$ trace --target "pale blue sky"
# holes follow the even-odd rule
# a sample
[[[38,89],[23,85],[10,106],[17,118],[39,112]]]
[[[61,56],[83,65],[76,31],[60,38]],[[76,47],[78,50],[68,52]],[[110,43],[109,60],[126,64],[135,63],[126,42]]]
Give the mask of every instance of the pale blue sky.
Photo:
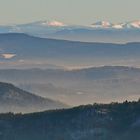
[[[88,24],[88,25],[96,21],[103,20],[107,20],[112,22],[129,21],[133,20],[140,19],[139,8],[140,4],[140,0],[0,0],[0,24],[20,23],[24,23],[41,20],[56,20],[72,24]]]

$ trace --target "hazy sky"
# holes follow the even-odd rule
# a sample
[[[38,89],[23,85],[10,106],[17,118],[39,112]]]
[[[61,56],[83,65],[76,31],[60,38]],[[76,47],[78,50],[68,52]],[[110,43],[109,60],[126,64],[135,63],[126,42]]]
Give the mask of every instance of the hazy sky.
[[[96,21],[101,20],[106,20],[114,22],[126,21],[137,20],[135,19],[140,19],[139,9],[140,5],[140,0],[0,0],[0,24],[19,23],[24,23],[33,21],[44,20],[56,20],[61,21],[66,23],[81,24],[90,24]]]

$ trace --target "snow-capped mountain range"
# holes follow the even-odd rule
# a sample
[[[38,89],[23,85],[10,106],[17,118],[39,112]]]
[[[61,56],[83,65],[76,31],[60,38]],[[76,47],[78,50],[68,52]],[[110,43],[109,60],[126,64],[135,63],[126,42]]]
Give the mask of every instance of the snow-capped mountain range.
[[[140,29],[140,20],[136,20],[136,21],[127,22],[117,23],[113,23],[106,21],[101,21],[94,23],[93,23],[91,27],[96,28],[105,28],[120,29],[124,29],[128,28],[128,29],[132,28],[136,28]]]
[[[60,28],[65,29],[65,28],[69,29],[78,28],[88,28],[92,29],[97,28],[95,29],[99,28],[103,28],[108,29],[106,28],[117,29],[128,29],[135,28],[140,29],[140,20],[137,20],[128,22],[114,23],[107,21],[99,21],[94,23],[90,25],[74,25],[66,24],[62,22],[54,20],[55,21],[39,21],[26,24],[13,25],[5,26],[0,26],[0,28],[8,28],[9,30],[9,32],[18,31],[16,32],[22,31],[22,27],[23,28],[29,27],[28,28],[32,26],[33,28],[33,26],[45,28]]]
[[[26,24],[13,25],[5,26],[0,26],[0,33],[24,33],[29,35],[43,38],[47,38],[64,40],[88,42],[97,42],[116,43],[120,43],[135,42],[139,42],[140,40],[140,20],[133,21],[127,22],[117,23],[113,23],[106,21],[102,21],[96,22],[92,24],[88,25],[76,25],[66,24],[62,22],[54,20],[55,21],[39,21]]]

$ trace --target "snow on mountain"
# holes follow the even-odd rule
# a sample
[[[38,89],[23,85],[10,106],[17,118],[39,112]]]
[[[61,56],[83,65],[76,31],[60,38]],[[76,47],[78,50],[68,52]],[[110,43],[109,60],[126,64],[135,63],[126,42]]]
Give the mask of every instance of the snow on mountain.
[[[65,26],[65,24],[61,22],[57,21],[51,21],[53,22],[49,22],[48,25],[51,26],[61,26],[59,27],[64,26]]]
[[[7,53],[2,53],[4,54],[0,54],[0,58],[9,59],[11,59],[15,57],[16,55],[17,54]]]
[[[16,54],[12,54],[6,53],[8,54],[1,54],[3,58],[8,59],[10,59],[16,56]]]
[[[136,28],[140,28],[140,21],[139,20],[137,21],[133,21],[129,23],[132,27]]]
[[[55,20],[53,21],[42,21],[38,23],[42,26],[47,26],[58,27],[62,27],[67,25],[62,22],[60,22]]]
[[[119,24],[114,24],[113,23],[112,28],[119,29],[123,29],[125,24],[121,23]]]
[[[96,28],[105,28],[120,29],[127,29],[136,28],[140,28],[140,20],[136,20],[136,21],[127,22],[117,23],[111,23],[107,21],[102,21],[94,23],[93,23],[91,27]]]
[[[107,28],[111,27],[111,23],[107,21],[100,21],[95,23],[94,24],[93,22],[92,27],[99,28]]]

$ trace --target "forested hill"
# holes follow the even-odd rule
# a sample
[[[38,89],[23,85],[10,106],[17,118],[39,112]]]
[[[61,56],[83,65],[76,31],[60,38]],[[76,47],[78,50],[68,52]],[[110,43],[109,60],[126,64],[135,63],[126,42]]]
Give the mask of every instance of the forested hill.
[[[70,109],[50,111],[21,115],[23,114],[14,114],[10,113],[6,114],[0,114],[0,140],[140,140],[140,101],[136,102],[127,102],[127,101],[123,103],[97,104],[77,107]]]
[[[22,112],[27,113],[43,111],[45,110],[65,108],[68,106],[58,101],[50,100],[52,99],[42,97],[31,93],[21,89],[13,85],[14,84],[0,82],[0,113],[9,112]]]

